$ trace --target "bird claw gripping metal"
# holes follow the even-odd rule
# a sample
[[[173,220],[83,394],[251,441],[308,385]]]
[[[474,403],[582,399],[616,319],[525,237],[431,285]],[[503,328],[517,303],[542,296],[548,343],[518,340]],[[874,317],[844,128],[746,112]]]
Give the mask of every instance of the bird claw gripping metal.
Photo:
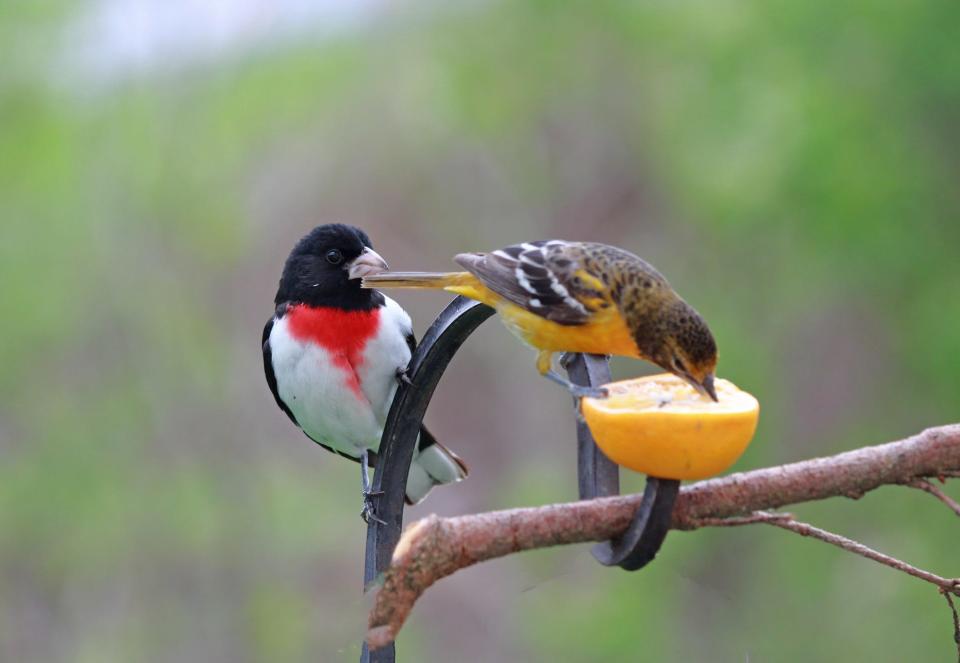
[[[380,521],[368,521],[364,575],[365,588],[387,569],[401,533],[406,482],[421,423],[432,395],[446,367],[468,336],[494,312],[492,308],[478,302],[458,296],[440,314],[428,330],[413,354],[406,374],[409,380],[399,385],[384,427],[372,492],[382,492],[375,511]],[[673,505],[679,489],[679,481],[648,477],[643,497],[626,532],[614,540],[597,544],[591,552],[601,564],[632,570],[641,568],[653,559],[668,531]],[[581,500],[619,494],[619,468],[599,450],[585,422],[577,419],[579,493]],[[610,380],[609,365],[603,356],[571,354],[562,363],[573,383],[596,388]],[[392,644],[372,652],[364,644],[361,663],[392,663],[395,659],[395,648]]]

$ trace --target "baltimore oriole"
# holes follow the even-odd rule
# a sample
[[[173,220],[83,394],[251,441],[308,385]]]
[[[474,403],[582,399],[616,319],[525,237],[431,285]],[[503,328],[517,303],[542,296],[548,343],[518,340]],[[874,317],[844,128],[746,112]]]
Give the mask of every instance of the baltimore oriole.
[[[717,355],[715,340],[701,315],[679,296],[655,268],[637,256],[617,247],[596,243],[544,240],[513,245],[488,253],[465,253],[455,256],[454,261],[468,271],[441,273],[411,272],[388,272],[364,277],[362,287],[442,289],[481,301],[495,309],[506,325],[517,336],[538,350],[537,367],[541,374],[568,387],[575,396],[597,395],[597,391],[571,384],[552,370],[552,355],[557,352],[577,352],[634,357],[650,361],[688,381],[699,392],[717,400],[713,384]]]

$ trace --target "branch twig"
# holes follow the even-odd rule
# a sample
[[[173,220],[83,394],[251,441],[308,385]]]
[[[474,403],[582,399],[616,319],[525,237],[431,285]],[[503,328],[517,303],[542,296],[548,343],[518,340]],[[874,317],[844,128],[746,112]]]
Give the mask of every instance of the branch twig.
[[[960,516],[960,503],[944,493],[941,489],[926,479],[914,479],[905,485],[922,490],[932,495],[941,501],[957,515]]]
[[[840,548],[934,584],[942,591],[960,596],[960,578],[946,578],[915,567],[903,561],[880,552],[851,539],[794,519],[793,515],[758,511],[745,517],[722,519],[710,519],[699,523],[704,526],[736,526],[759,523],[765,523],[791,531],[805,537],[812,537]]]
[[[671,528],[689,531],[705,525],[725,525],[764,522],[824,540],[870,558],[926,580],[959,595],[957,583],[916,568],[843,537],[792,520],[788,515],[770,514],[766,517],[754,513],[791,504],[837,496],[857,498],[881,485],[909,483],[924,477],[947,477],[960,472],[960,424],[929,429],[907,439],[836,455],[699,482],[683,488],[676,502]],[[533,508],[515,509],[451,518],[428,517],[411,525],[400,540],[370,614],[367,641],[373,650],[393,641],[420,595],[434,582],[467,566],[515,552],[556,545],[605,540],[616,537],[626,529],[640,500],[639,494]]]
[[[960,616],[955,606],[950,592],[945,590],[941,590],[948,604],[952,614],[954,633],[954,640],[957,646],[958,656],[958,663],[960,663]]]

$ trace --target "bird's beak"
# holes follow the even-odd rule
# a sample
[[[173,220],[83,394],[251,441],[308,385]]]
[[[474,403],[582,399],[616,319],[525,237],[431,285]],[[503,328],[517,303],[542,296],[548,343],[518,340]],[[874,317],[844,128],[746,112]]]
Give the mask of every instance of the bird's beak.
[[[681,375],[700,395],[707,396],[717,403],[718,399],[714,384],[714,374],[709,372],[701,382],[697,381],[694,377],[688,374]]]
[[[388,270],[388,263],[377,253],[369,248],[364,248],[363,252],[351,262],[346,265],[349,280],[356,279],[368,276],[382,273]]]
[[[716,392],[714,384],[714,373],[708,373],[702,382],[701,386],[703,390],[713,401],[718,402],[718,398]]]

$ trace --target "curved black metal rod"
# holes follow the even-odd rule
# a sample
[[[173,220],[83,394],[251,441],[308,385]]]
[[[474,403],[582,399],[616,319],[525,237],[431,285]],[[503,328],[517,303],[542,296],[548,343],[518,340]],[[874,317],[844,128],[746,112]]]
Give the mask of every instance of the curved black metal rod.
[[[491,307],[459,296],[445,308],[427,331],[411,358],[407,373],[410,383],[398,386],[382,435],[372,490],[383,493],[377,498],[376,515],[382,522],[370,521],[367,532],[364,578],[366,588],[388,568],[402,529],[406,481],[422,421],[437,384],[449,363],[467,337],[495,311]],[[649,477],[643,499],[627,532],[616,540],[597,544],[593,550],[594,556],[604,565],[618,565],[627,570],[639,569],[653,558],[666,535],[679,482]],[[577,417],[579,494],[582,499],[619,494],[619,468],[598,449],[586,424]],[[605,356],[573,354],[564,362],[574,383],[596,386],[610,381],[609,367]],[[364,644],[360,663],[394,663],[395,649],[393,643],[371,653]]]
[[[679,480],[648,477],[642,500],[629,527],[619,538],[595,545],[591,553],[602,564],[608,566],[617,565],[626,570],[638,570],[653,560],[668,532],[672,511],[679,489]],[[597,446],[586,423],[578,417],[577,429],[578,443],[578,470],[580,499],[586,499],[619,494],[619,467],[607,458]],[[611,376],[607,359],[601,355],[566,355],[564,363],[571,381],[577,384],[595,386],[610,382]]]
[[[494,313],[493,309],[476,301],[459,296],[445,308],[427,331],[411,358],[407,373],[410,383],[399,385],[386,421],[379,448],[377,466],[372,486],[374,492],[382,491],[376,503],[376,515],[383,523],[370,519],[367,531],[364,582],[365,588],[388,568],[395,547],[401,534],[406,482],[421,424],[432,395],[448,364],[464,341],[477,327]],[[371,653],[364,643],[361,663],[394,663],[395,649],[393,643]]]

